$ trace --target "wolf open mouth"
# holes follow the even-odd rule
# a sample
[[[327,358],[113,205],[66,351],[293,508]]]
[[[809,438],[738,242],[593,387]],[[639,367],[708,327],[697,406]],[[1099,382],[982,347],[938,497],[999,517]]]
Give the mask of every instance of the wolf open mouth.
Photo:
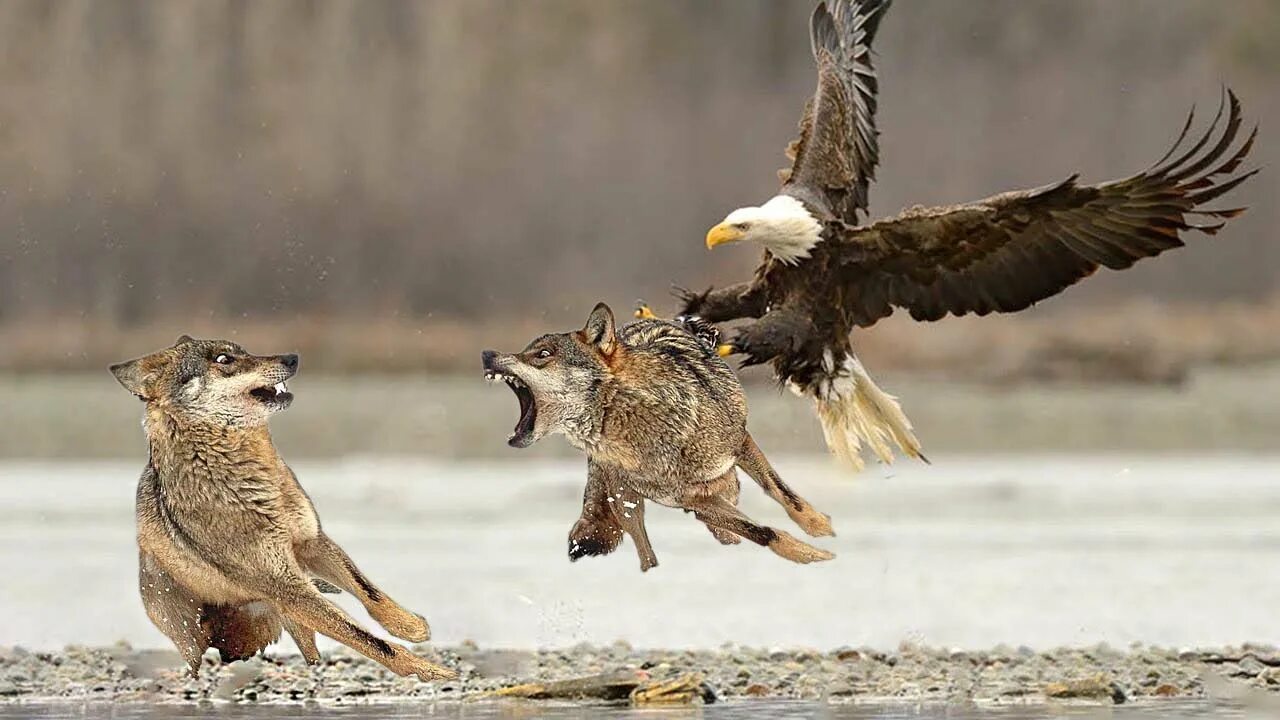
[[[520,408],[520,417],[508,439],[508,444],[513,447],[522,448],[532,445],[534,428],[537,414],[536,403],[532,392],[525,383],[515,376],[489,368],[485,368],[485,377],[490,383],[499,380],[504,381],[514,392],[519,402]]]
[[[293,394],[287,390],[286,384],[282,381],[272,386],[265,386],[252,389],[249,393],[252,397],[265,404],[270,404],[281,405],[290,403],[293,398]]]

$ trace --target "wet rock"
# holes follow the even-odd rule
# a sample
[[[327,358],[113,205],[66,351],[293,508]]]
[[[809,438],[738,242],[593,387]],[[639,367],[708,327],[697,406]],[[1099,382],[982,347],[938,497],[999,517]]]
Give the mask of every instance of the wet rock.
[[[837,681],[830,684],[827,689],[829,695],[836,697],[847,697],[855,694],[855,689],[850,683],[843,681]]]
[[[1232,674],[1238,677],[1255,677],[1267,670],[1267,666],[1262,663],[1256,656],[1250,654],[1242,657],[1237,664],[1236,669]]]
[[[1166,683],[1158,686],[1152,691],[1152,694],[1159,697],[1175,697],[1181,694],[1180,690],[1177,686]]]
[[[1122,688],[1108,676],[1100,674],[1092,677],[1061,682],[1053,682],[1046,685],[1043,692],[1049,698],[1080,698],[1100,700],[1108,699],[1117,704],[1124,703],[1127,698]]]
[[[263,666],[261,661],[258,658],[230,665],[230,672],[217,685],[211,693],[213,698],[223,700],[234,699],[240,690],[261,679],[263,675]],[[248,690],[240,695],[246,699],[253,700],[257,699],[257,692]]]
[[[768,687],[759,683],[753,683],[745,688],[742,694],[749,697],[769,697],[770,691]]]

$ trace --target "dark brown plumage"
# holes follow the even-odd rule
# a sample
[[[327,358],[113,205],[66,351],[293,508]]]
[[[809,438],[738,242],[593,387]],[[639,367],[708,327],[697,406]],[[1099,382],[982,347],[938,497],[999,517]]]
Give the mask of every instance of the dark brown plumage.
[[[834,215],[850,223],[856,222],[856,213],[868,209],[868,187],[878,163],[878,134],[874,122],[877,100],[878,82],[871,60],[871,44],[891,0],[865,0],[856,5],[846,2],[835,2],[830,10],[825,2],[818,5],[811,19],[811,44],[818,71],[818,89],[806,104],[799,127],[800,135],[786,150],[793,163],[791,168],[778,171],[784,190],[803,200],[809,198],[828,207]]]
[[[1205,209],[1207,204],[1253,175],[1256,170],[1230,177],[1252,147],[1256,128],[1234,152],[1230,152],[1241,124],[1240,103],[1230,91],[1226,124],[1216,143],[1209,145],[1221,120],[1222,108],[1209,130],[1191,148],[1175,156],[1192,123],[1193,112],[1173,149],[1151,169],[1125,179],[1091,185],[1078,185],[1075,175],[1055,184],[1031,190],[1006,193],[969,204],[941,208],[915,209],[869,226],[834,234],[835,245],[865,255],[856,276],[843,273],[849,282],[857,282],[860,291],[847,306],[855,325],[866,326],[891,313],[894,306],[906,308],[916,320],[936,320],[948,314],[1015,312],[1055,294],[1104,266],[1117,270],[1184,244],[1179,234],[1187,229],[1213,234],[1245,208]],[[1210,222],[1196,222],[1195,216],[1210,218]]]
[[[879,392],[853,355],[848,333],[905,308],[916,320],[932,321],[950,315],[1016,312],[1058,293],[1103,266],[1117,270],[1184,244],[1182,232],[1215,233],[1244,207],[1217,209],[1207,205],[1257,172],[1235,173],[1252,147],[1256,128],[1241,142],[1241,105],[1228,90],[1211,125],[1198,140],[1185,146],[1195,112],[1190,115],[1172,149],[1149,169],[1127,178],[1091,185],[1079,185],[1076,175],[1040,188],[1005,193],[972,203],[936,208],[914,208],[890,219],[859,225],[879,155],[874,118],[877,85],[869,48],[889,3],[885,0],[834,0],[818,4],[810,26],[819,84],[802,117],[799,138],[787,149],[793,166],[780,172],[781,193],[761,207],[738,209],[708,233],[708,247],[744,239],[755,239],[767,249],[753,281],[700,294],[682,292],[683,312],[718,323],[744,317],[757,319],[739,327],[729,350],[744,356],[744,365],[771,362],[779,379],[818,401],[829,443],[835,435],[848,437],[841,455],[855,454],[861,441],[869,441],[883,459],[892,457],[883,441],[891,437],[913,456],[920,448],[893,398]],[[880,395],[855,412],[849,405],[863,389]],[[832,410],[831,403],[845,403],[845,410]]]

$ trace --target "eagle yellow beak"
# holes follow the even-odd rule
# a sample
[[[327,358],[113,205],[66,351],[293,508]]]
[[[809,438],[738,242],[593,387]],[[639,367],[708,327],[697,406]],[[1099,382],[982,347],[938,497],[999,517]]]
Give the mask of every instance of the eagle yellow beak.
[[[713,227],[706,235],[706,248],[711,249],[718,245],[737,241],[742,239],[743,232],[729,224],[722,223]]]

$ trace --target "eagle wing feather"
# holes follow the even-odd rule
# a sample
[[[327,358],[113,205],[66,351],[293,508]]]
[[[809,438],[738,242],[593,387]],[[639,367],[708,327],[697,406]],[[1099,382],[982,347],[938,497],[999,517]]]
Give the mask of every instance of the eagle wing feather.
[[[899,216],[848,231],[834,241],[859,252],[836,252],[837,270],[857,289],[845,294],[845,310],[854,324],[867,327],[901,306],[917,320],[930,321],[953,315],[1015,312],[1058,293],[1103,266],[1117,270],[1185,243],[1179,235],[1188,229],[1213,234],[1245,208],[1205,209],[1205,205],[1253,175],[1257,169],[1231,177],[1252,147],[1257,127],[1235,151],[1229,154],[1241,125],[1240,103],[1230,90],[1206,133],[1188,149],[1173,157],[1187,135],[1194,111],[1170,152],[1148,170],[1128,178],[1091,185],[1080,185],[1074,175],[1058,183],[1029,190],[1009,192],[964,205],[908,210]],[[1226,123],[1216,143],[1211,141],[1221,123],[1224,105],[1228,109]],[[850,259],[839,265],[840,255]]]
[[[868,184],[873,180],[879,154],[875,115],[877,104],[878,81],[871,60],[871,44],[891,0],[833,0],[818,4],[811,18],[811,42],[818,73],[817,91],[806,103],[799,127],[799,137],[788,146],[787,154],[793,161],[791,168],[778,171],[783,193],[797,197],[831,218],[854,224],[858,212],[868,210]]]

